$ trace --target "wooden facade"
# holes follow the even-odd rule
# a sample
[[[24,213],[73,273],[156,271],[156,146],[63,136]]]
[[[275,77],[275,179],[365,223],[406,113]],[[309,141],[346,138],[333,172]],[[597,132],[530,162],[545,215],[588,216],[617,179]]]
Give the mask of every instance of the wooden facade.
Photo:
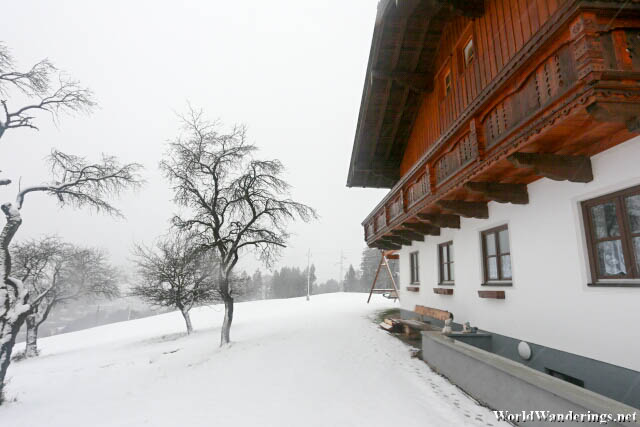
[[[640,0],[492,0],[478,1],[438,0],[382,1],[379,9],[348,180],[348,186],[391,187],[390,192],[364,221],[365,239],[370,246],[391,249],[436,232],[439,227],[455,226],[458,216],[487,218],[486,202],[528,203],[527,184],[541,177],[579,182],[592,180],[589,157],[632,137],[640,127]]]

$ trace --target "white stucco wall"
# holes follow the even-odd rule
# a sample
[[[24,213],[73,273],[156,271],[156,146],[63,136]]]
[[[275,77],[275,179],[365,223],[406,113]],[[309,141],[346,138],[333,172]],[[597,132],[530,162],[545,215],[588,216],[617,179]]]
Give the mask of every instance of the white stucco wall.
[[[402,307],[411,310],[418,304],[451,311],[459,324],[470,320],[472,325],[486,330],[640,371],[640,288],[602,288],[586,287],[591,278],[580,205],[581,201],[640,184],[640,136],[592,157],[594,180],[587,184],[541,179],[528,186],[530,204],[524,205],[489,203],[489,219],[462,219],[460,230],[442,229],[441,237],[427,236],[425,242],[415,242],[410,246],[403,246],[400,252],[400,298]],[[513,276],[513,287],[480,286],[483,280],[480,232],[503,224],[509,225]],[[437,245],[453,239],[455,255],[455,278],[454,295],[448,296],[432,293],[438,282]],[[419,249],[420,277],[420,292],[406,291],[410,275],[409,253]],[[506,300],[481,299],[476,293],[482,289],[505,290]]]

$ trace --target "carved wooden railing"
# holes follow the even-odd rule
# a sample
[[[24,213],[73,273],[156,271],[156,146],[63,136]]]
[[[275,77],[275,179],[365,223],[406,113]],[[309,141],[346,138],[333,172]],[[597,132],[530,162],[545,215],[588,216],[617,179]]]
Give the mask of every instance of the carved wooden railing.
[[[384,206],[383,207],[382,212],[377,214],[375,221],[375,227],[377,233],[385,227],[387,223],[386,218],[386,210]]]
[[[370,215],[365,222],[365,232],[368,242],[380,237],[411,218],[422,209],[456,187],[460,187],[478,171],[502,160],[514,149],[525,146],[533,139],[543,140],[545,131],[572,114],[589,115],[601,122],[623,122],[631,132],[640,129],[640,30],[626,26],[626,21],[621,21],[621,27],[604,32],[596,14],[588,11],[580,14],[565,31],[559,23],[554,45],[545,33],[538,35],[532,48],[515,57],[503,74],[509,74],[510,78],[497,78],[427,150]]]
[[[401,189],[399,195],[390,203],[388,208],[389,214],[389,219],[392,220],[404,213],[404,201],[403,192]]]
[[[466,166],[478,157],[478,140],[472,132],[467,132],[463,137],[459,138],[445,154],[435,161],[435,172],[437,184],[440,184]]]
[[[375,226],[373,221],[372,221],[368,223],[367,222],[365,229],[365,237],[367,240],[375,235]]]
[[[430,191],[429,176],[428,172],[424,172],[413,184],[408,185],[407,196],[407,206],[411,207],[424,198]]]
[[[488,112],[483,122],[484,133],[488,148],[492,147],[525,118],[545,107],[566,91],[576,81],[576,72],[570,46],[564,46],[556,51],[523,80],[516,83],[511,94],[500,101]]]

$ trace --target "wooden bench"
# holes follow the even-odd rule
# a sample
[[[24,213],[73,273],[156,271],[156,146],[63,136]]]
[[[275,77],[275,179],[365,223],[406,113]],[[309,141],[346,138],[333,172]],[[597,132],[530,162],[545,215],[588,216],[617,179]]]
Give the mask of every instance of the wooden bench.
[[[429,307],[422,306],[420,305],[416,305],[414,311],[418,314],[422,316],[430,317],[444,322],[445,320],[449,319],[453,319],[453,314],[447,311]]]
[[[396,332],[401,327],[406,337],[417,337],[421,331],[438,330],[428,321],[423,321],[412,319],[393,319],[387,318],[379,325],[384,329],[390,332]],[[414,311],[417,314],[443,321],[447,319],[453,319],[453,314],[447,311],[434,308],[416,305]]]
[[[398,322],[402,325],[404,334],[408,337],[417,337],[421,331],[435,330],[434,328],[429,322],[425,322],[417,320],[409,319],[398,319]]]

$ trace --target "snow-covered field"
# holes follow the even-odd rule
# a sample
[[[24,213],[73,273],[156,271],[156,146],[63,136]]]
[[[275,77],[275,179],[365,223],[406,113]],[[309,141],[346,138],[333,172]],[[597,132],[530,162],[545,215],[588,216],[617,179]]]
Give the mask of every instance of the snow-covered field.
[[[476,404],[443,378],[432,372],[424,362],[410,358],[408,346],[380,329],[371,321],[376,311],[394,306],[380,297],[367,306],[364,294],[331,294],[312,297],[310,302],[300,299],[259,301],[237,304],[230,348],[218,348],[222,309],[218,306],[195,309],[192,315],[196,334],[184,336],[182,318],[176,313],[119,323],[40,340],[42,354],[39,358],[11,364],[8,396],[17,400],[0,407],[0,426],[13,427],[63,426],[67,427],[134,426],[186,427],[205,426],[367,426],[425,426],[500,425],[490,411]]]

